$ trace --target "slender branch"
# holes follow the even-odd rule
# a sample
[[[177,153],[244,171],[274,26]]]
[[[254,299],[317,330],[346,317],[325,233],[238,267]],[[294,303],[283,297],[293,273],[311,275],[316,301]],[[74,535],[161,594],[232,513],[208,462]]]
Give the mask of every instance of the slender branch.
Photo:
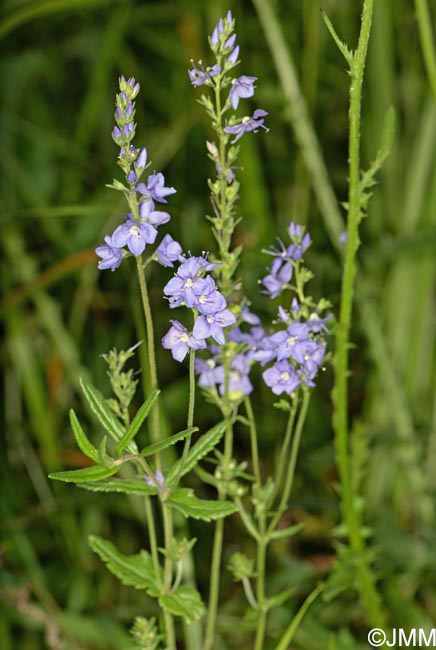
[[[297,630],[309,608],[311,605],[322,591],[324,587],[324,583],[320,583],[309,595],[303,603],[296,615],[282,637],[279,643],[274,650],[287,650]]]
[[[152,391],[158,388],[157,372],[156,365],[154,339],[154,331],[153,322],[149,299],[147,286],[143,266],[142,256],[136,258],[138,277],[143,308],[146,325],[147,337],[147,350],[149,366],[150,382]],[[152,418],[152,438],[154,442],[159,441],[160,435],[160,422],[158,400],[153,405],[151,414]],[[156,460],[158,467],[160,460],[158,454]]]
[[[259,459],[258,444],[256,425],[254,415],[250,398],[247,396],[244,401],[244,403],[249,422],[250,436],[253,467],[254,474],[256,482],[259,487],[261,486],[261,479]]]
[[[279,461],[279,466],[277,472],[275,483],[275,492],[277,493],[281,486],[285,470],[288,451],[291,439],[295,418],[298,406],[298,400],[295,396],[289,415],[286,430],[282,445],[280,450]]]
[[[277,511],[268,528],[267,534],[270,535],[275,529],[281,517],[287,506],[287,503],[292,489],[295,472],[297,458],[304,424],[306,417],[311,394],[309,389],[305,388],[304,391],[303,398],[296,427],[293,437],[291,450],[285,484]]]

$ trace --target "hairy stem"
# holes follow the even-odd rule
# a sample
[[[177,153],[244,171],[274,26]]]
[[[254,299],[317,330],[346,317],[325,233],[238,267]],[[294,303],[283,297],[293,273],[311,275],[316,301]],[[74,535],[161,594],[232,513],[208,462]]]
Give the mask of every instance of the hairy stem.
[[[335,386],[333,393],[334,414],[333,421],[336,437],[337,459],[341,485],[343,515],[347,528],[351,549],[363,557],[359,562],[357,572],[360,596],[371,624],[383,627],[383,614],[379,597],[375,588],[375,582],[364,555],[365,545],[361,532],[362,526],[361,518],[356,506],[351,473],[348,420],[348,386],[350,337],[356,268],[356,257],[359,246],[359,225],[362,218],[360,183],[360,136],[362,84],[371,26],[374,0],[365,0],[358,46],[354,54],[351,66],[350,102],[349,111],[349,185],[347,235],[347,244],[343,270],[339,322],[336,333],[336,351],[334,364]]]

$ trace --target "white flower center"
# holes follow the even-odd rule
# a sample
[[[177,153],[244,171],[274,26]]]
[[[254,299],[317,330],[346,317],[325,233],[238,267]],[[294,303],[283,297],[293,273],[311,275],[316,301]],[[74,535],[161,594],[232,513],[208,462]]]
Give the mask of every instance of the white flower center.
[[[180,341],[187,343],[189,340],[188,334],[185,331],[180,337]]]
[[[291,346],[295,344],[297,342],[298,338],[297,336],[289,336],[287,340],[287,344]]]
[[[202,295],[199,297],[199,301],[201,304],[205,304],[207,300],[207,296],[206,295]]]
[[[193,284],[193,280],[189,278],[188,278],[185,283],[185,287],[190,288]]]
[[[249,116],[246,116],[242,119],[242,123],[245,124],[249,122],[251,118]]]
[[[140,231],[138,227],[134,225],[130,227],[129,231],[132,235],[136,236],[140,236]]]
[[[207,318],[206,319],[209,324],[213,323],[214,322],[214,318],[211,316],[207,316]]]
[[[290,377],[289,373],[285,371],[286,372],[281,373],[280,377],[283,381],[287,381],[291,378]]]

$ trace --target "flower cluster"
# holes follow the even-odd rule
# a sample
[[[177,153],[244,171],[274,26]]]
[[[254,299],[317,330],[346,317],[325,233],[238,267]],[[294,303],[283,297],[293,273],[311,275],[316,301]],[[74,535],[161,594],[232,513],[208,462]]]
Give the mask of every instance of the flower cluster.
[[[182,361],[190,349],[197,350],[206,348],[205,340],[210,337],[220,344],[225,344],[224,328],[236,322],[235,316],[227,307],[226,301],[209,272],[220,266],[208,261],[206,257],[200,257],[183,258],[175,275],[164,287],[164,293],[169,299],[170,308],[185,306],[194,311],[195,319],[192,334],[178,321],[172,321],[172,326],[162,340],[163,347],[171,350],[173,358],[178,361]]]
[[[125,216],[125,222],[118,226],[111,236],[106,236],[104,245],[97,247],[96,252],[100,259],[98,269],[109,269],[113,271],[120,266],[124,256],[131,254],[136,257],[141,256],[148,244],[154,244],[158,234],[157,227],[170,221],[170,214],[155,209],[155,203],[167,203],[166,197],[176,192],[174,188],[165,186],[164,174],[155,172],[149,175],[146,182],[138,182],[147,166],[147,148],[137,149],[132,144],[136,129],[134,121],[135,111],[135,100],[140,88],[133,77],[126,80],[123,75],[119,81],[120,93],[116,95],[115,126],[112,133],[113,140],[120,148],[118,163],[125,173],[127,186],[114,180],[113,188],[124,193],[131,209]],[[166,266],[172,265],[167,262],[177,260],[182,253],[178,252],[174,258],[176,247],[173,246],[169,256],[166,251],[170,242],[166,241],[162,249],[157,251],[158,260]],[[138,202],[137,193],[141,197]]]
[[[239,63],[239,47],[236,43],[236,35],[234,31],[235,22],[230,10],[225,18],[220,18],[209,39],[210,46],[217,60],[216,64],[211,67],[204,68],[203,64],[200,60],[197,67],[192,60],[192,69],[188,71],[189,77],[193,86],[200,86],[204,85],[224,88],[230,84],[230,91],[222,109],[223,114],[231,108],[236,111],[239,105],[240,99],[253,98],[257,77],[244,74],[236,78],[230,79],[225,74]],[[256,131],[260,128],[267,130],[264,124],[264,118],[269,114],[261,109],[256,109],[252,116],[246,116],[239,120],[232,116],[224,128],[224,133],[237,136],[231,142],[236,143],[246,132]],[[208,100],[203,100],[206,106]],[[210,105],[205,107],[210,109]]]
[[[271,255],[275,258],[269,269],[268,274],[260,281],[264,288],[263,292],[272,298],[276,298],[284,289],[289,288],[289,283],[292,278],[295,262],[301,260],[305,251],[311,245],[311,239],[309,233],[304,233],[303,228],[299,225],[291,222],[288,230],[291,241],[290,246],[286,247],[283,242],[279,239],[279,248],[271,247],[271,249],[264,252]]]
[[[307,386],[314,386],[314,380],[323,361],[326,349],[325,334],[327,330],[325,323],[327,319],[322,319],[314,312],[312,318],[304,322],[300,321],[280,307],[279,314],[279,321],[286,326],[269,336],[263,337],[254,349],[253,356],[263,366],[273,361],[273,364],[263,372],[263,378],[274,394],[278,395],[284,392],[290,395],[302,383]]]
[[[304,285],[313,275],[302,265],[304,253],[311,243],[310,235],[299,224],[291,223],[288,230],[291,242],[288,247],[279,239],[279,248],[273,247],[265,252],[273,256],[274,260],[267,275],[261,281],[264,288],[263,292],[273,299],[285,289],[294,290],[298,297],[293,298],[289,312],[280,306],[278,312],[278,318],[275,324],[281,324],[279,330],[270,335],[257,335],[257,341],[252,340],[253,348],[253,358],[263,366],[272,363],[263,373],[263,378],[274,394],[278,395],[284,392],[290,394],[301,384],[314,387],[314,380],[323,361],[326,349],[325,336],[328,330],[326,324],[330,317],[322,318],[319,314],[329,305],[323,300],[315,306],[310,298],[304,297]],[[294,278],[294,285],[289,284]]]

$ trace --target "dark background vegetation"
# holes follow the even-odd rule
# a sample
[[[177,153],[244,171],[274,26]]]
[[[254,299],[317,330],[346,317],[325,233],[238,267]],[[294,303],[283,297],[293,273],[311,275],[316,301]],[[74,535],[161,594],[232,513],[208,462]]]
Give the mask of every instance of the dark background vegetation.
[[[50,470],[83,466],[85,458],[76,450],[68,421],[68,409],[73,406],[90,433],[100,434],[78,391],[78,376],[87,376],[107,395],[110,389],[101,355],[112,347],[127,348],[144,336],[133,265],[126,264],[117,272],[97,272],[94,248],[120,222],[125,208],[118,195],[104,186],[118,175],[117,150],[110,137],[118,75],[134,75],[142,86],[137,105],[137,146],[146,145],[154,165],[178,191],[171,199],[172,222],[164,228],[195,254],[214,247],[205,215],[209,210],[207,179],[212,170],[205,156],[205,140],[212,134],[186,73],[190,58],[208,60],[207,34],[230,6],[236,18],[243,73],[259,76],[255,105],[268,111],[269,134],[246,135],[241,143],[241,222],[236,239],[245,247],[241,271],[247,294],[267,322],[278,307],[258,294],[257,281],[269,259],[259,251],[285,232],[290,219],[307,224],[315,242],[307,259],[316,276],[310,285],[315,297],[327,296],[337,310],[341,265],[325,225],[291,128],[290,115],[258,17],[250,1],[5,0],[0,13],[0,100],[1,314],[5,337],[1,349],[4,419],[1,465],[1,516],[0,649],[9,650],[128,648],[127,630],[135,615],[153,613],[152,604],[136,591],[120,586],[87,547],[88,533],[112,537],[126,553],[148,544],[141,502],[118,495],[97,495],[47,480]],[[436,547],[434,499],[436,484],[435,318],[436,174],[436,105],[426,79],[413,3],[405,0],[377,1],[364,90],[362,148],[364,165],[375,156],[386,107],[394,105],[398,119],[393,149],[376,186],[362,230],[362,287],[357,298],[353,339],[350,409],[355,420],[356,480],[360,477],[381,592],[393,627],[431,627],[436,619]],[[278,542],[268,563],[272,591],[295,584],[295,596],[271,618],[269,636],[276,639],[311,586],[332,568],[338,542],[332,531],[339,521],[330,398],[332,371],[329,366],[319,381],[304,437],[289,522],[305,522],[304,531],[290,542]],[[344,62],[322,23],[318,0],[272,1],[294,60],[338,200],[347,200],[347,78]],[[366,648],[364,619],[354,590],[349,590],[312,608],[295,640],[295,649],[320,650],[335,642],[338,649]],[[158,350],[166,430],[174,433],[185,426],[186,366],[176,364],[166,351]],[[242,594],[226,572],[223,578],[224,609],[220,621],[220,648],[250,647],[244,632]],[[283,414],[273,409],[271,395],[257,382],[256,406],[264,471],[273,469],[275,444],[283,432]],[[325,0],[324,8],[350,47],[356,44],[361,2]],[[170,313],[162,298],[162,287],[172,272],[158,269],[151,273],[150,284],[158,339],[165,332]],[[212,526],[196,525],[199,587],[206,594]],[[236,519],[227,531],[227,549],[252,552]],[[199,396],[196,423],[204,430],[217,415]],[[238,432],[237,453],[240,460],[249,452],[245,430]],[[370,303],[382,327],[375,331],[364,305]]]

